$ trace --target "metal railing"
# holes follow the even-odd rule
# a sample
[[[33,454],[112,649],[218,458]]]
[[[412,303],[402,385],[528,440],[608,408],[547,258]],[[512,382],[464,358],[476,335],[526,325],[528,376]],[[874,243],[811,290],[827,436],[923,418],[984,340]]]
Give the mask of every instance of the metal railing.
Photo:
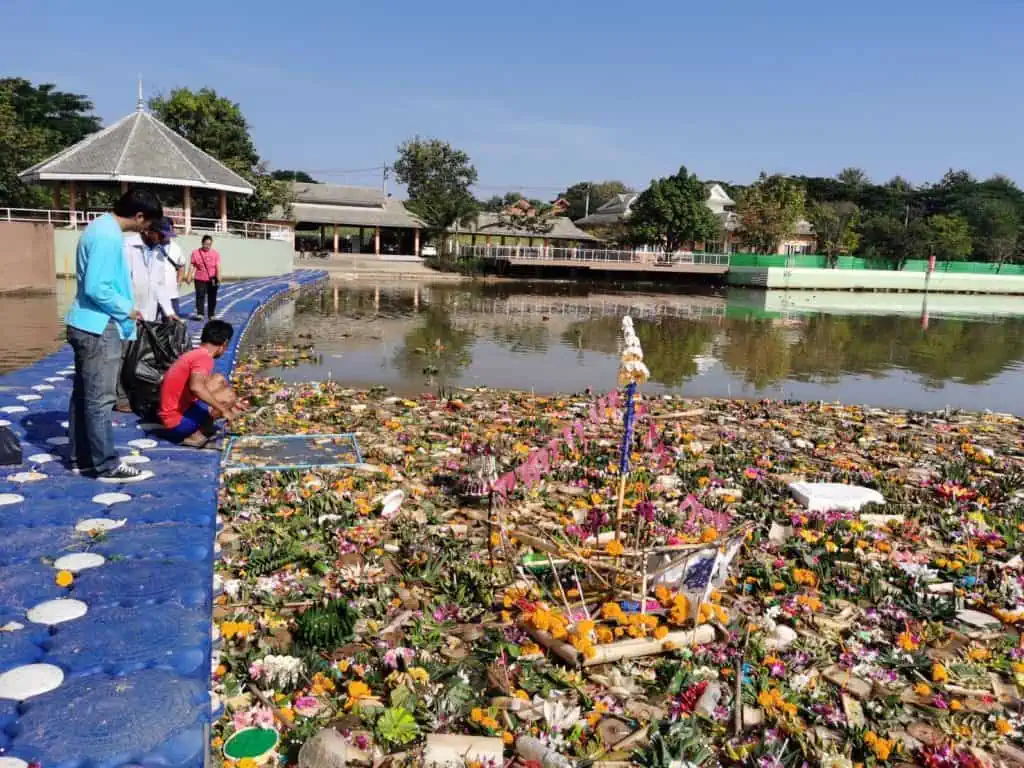
[[[218,218],[192,217],[190,232],[195,233],[206,233],[225,234],[250,239],[267,239],[294,242],[294,232],[288,227],[258,222],[231,220],[225,222]],[[53,226],[75,229],[86,226],[89,222],[107,213],[103,211],[78,211],[18,208],[0,208],[0,222],[18,222],[45,223]],[[174,220],[177,232],[181,234],[185,232],[184,216],[173,214],[169,217]]]
[[[601,249],[528,246],[459,246],[460,256],[514,262],[580,262],[584,263],[649,265],[653,267],[698,265],[707,266],[729,266],[729,255],[722,253],[703,253],[679,252],[666,255],[662,252]]]

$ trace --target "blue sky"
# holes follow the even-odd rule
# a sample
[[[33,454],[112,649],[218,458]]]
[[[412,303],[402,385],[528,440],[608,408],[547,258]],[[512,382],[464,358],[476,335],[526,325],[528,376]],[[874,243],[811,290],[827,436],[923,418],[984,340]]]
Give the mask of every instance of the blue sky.
[[[210,87],[242,104],[260,152],[274,168],[306,168],[324,180],[355,184],[379,184],[379,172],[337,174],[394,162],[396,145],[414,134],[444,138],[470,154],[480,173],[479,195],[515,189],[548,199],[575,180],[617,178],[640,187],[684,164],[704,177],[747,183],[760,171],[832,175],[846,165],[860,166],[881,181],[899,173],[915,182],[937,179],[948,167],[965,167],[980,177],[1002,172],[1024,184],[1024,105],[1019,78],[1024,69],[1024,3],[1019,0],[862,0],[858,3],[746,0],[644,0],[638,3],[564,0],[497,2],[378,0],[221,3],[180,0],[148,12],[105,0],[3,0],[0,12],[0,70],[89,95],[106,122],[134,109],[136,74],[142,72],[147,96],[179,86]]]

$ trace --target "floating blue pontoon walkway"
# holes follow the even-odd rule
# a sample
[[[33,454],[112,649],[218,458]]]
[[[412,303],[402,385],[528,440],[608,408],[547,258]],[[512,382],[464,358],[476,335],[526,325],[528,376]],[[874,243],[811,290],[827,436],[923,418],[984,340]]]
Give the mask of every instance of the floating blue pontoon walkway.
[[[177,447],[148,437],[136,417],[114,413],[116,439],[122,455],[154,472],[152,479],[118,488],[77,476],[66,469],[67,409],[74,363],[71,350],[66,347],[36,364],[0,378],[0,417],[21,437],[26,461],[21,467],[0,467],[0,768],[22,768],[35,761],[46,768],[197,767],[204,763],[209,725],[215,713],[209,690],[213,641],[211,632],[219,454]],[[237,329],[230,350],[218,363],[218,371],[230,374],[245,328],[265,304],[293,289],[323,281],[326,272],[301,271],[286,276],[222,285],[218,310]],[[56,576],[62,569],[75,573],[71,586],[59,586]],[[197,337],[201,323],[190,323],[190,331]]]

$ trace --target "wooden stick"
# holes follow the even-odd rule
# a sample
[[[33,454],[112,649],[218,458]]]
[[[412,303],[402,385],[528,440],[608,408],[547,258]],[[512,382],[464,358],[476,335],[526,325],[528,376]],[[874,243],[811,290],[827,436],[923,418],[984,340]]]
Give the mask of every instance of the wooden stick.
[[[249,690],[255,695],[262,705],[268,708],[279,722],[288,730],[295,730],[295,725],[287,720],[278,708],[251,682],[248,685]]]
[[[734,705],[735,709],[734,718],[734,737],[739,737],[742,732],[743,726],[743,712],[742,691],[743,669],[747,647],[749,640],[749,630],[745,636],[743,648],[739,660],[736,671],[736,680],[734,696]]]
[[[626,481],[626,474],[624,473],[620,478],[618,490],[617,503],[615,521],[615,541],[620,540],[621,528],[621,523],[623,511]]]
[[[547,553],[547,559],[551,568],[552,574],[557,585],[564,605],[566,610],[566,618],[572,623],[572,613],[566,593],[559,577],[557,571],[554,561],[550,553]]]

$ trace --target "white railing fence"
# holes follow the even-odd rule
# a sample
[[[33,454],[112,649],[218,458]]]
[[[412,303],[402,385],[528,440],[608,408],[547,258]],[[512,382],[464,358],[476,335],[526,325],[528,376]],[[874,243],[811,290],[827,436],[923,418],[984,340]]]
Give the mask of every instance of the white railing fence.
[[[258,222],[231,220],[225,222],[218,218],[205,218],[192,216],[190,232],[197,233],[227,234],[248,239],[267,239],[294,242],[294,232],[288,227]],[[46,223],[54,226],[75,229],[86,226],[89,222],[103,215],[104,211],[78,211],[18,208],[0,208],[0,222],[21,222]],[[176,214],[170,214],[178,234],[185,234],[185,224],[184,217]]]
[[[729,255],[722,253],[708,253],[678,252],[667,255],[663,252],[602,249],[529,246],[489,246],[485,245],[467,246],[459,246],[459,255],[463,257],[512,261],[609,263],[620,264],[637,264],[657,266],[694,265],[729,266]]]

